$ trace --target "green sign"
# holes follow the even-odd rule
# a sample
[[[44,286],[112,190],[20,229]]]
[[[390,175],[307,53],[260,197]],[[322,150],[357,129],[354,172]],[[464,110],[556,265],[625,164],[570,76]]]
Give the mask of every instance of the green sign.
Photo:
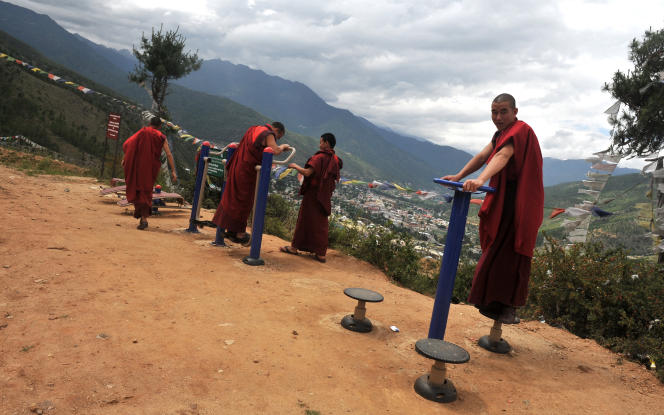
[[[224,178],[224,164],[221,153],[218,155],[209,155],[209,161],[207,171],[208,175],[213,177]]]

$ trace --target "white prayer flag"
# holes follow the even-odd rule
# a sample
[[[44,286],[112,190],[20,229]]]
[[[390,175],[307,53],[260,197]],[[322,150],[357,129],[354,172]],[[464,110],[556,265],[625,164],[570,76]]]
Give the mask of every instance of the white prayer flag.
[[[614,163],[618,163],[623,157],[621,155],[609,154],[608,153],[606,154],[598,156],[601,157],[603,160]]]
[[[621,103],[620,101],[616,101],[613,105],[611,105],[608,109],[603,112],[606,114],[610,114],[614,115],[618,113],[620,108]]]
[[[576,208],[582,209],[590,211],[594,205],[594,203],[587,201],[582,202],[584,203],[574,205],[575,209]]]
[[[592,169],[610,172],[614,171],[617,165],[613,163],[599,162],[600,163],[596,163],[591,166]]]
[[[586,210],[574,207],[568,207],[565,211],[569,216],[576,217],[585,217],[591,214],[590,210]]]
[[[601,181],[597,181],[583,180],[582,182],[584,186],[588,187],[590,189],[600,191],[602,190],[606,183],[607,182]]]
[[[646,174],[651,173],[655,171],[657,165],[657,161],[655,160],[648,164],[643,167],[641,172],[644,174]]]
[[[599,196],[600,192],[595,190],[583,189],[578,189],[578,193],[588,194],[589,195],[597,197]]]
[[[586,176],[593,179],[597,181],[608,181],[610,174],[607,174],[594,172],[588,171],[590,172],[587,172]]]

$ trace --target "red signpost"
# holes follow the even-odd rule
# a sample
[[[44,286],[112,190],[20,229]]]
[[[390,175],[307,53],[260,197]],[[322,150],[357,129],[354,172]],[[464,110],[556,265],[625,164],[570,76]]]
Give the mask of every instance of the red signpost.
[[[116,175],[115,174],[115,168],[117,156],[118,148],[118,138],[120,126],[120,122],[121,116],[117,114],[111,113],[109,115],[106,131],[106,135],[104,147],[104,153],[102,159],[101,169],[100,176],[103,177],[104,167],[105,157],[106,159],[107,144],[109,139],[116,141],[115,154],[113,163],[112,176]]]
[[[107,128],[107,138],[113,140],[117,140],[119,132],[120,123],[121,115],[111,113],[109,116]]]

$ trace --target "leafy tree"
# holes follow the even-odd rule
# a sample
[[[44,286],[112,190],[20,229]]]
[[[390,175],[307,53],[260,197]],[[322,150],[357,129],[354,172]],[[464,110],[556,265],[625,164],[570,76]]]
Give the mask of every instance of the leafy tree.
[[[612,148],[622,154],[642,156],[648,154],[657,152],[664,144],[664,29],[656,31],[647,30],[641,41],[634,39],[631,44],[629,58],[634,64],[634,68],[626,73],[619,71],[615,72],[611,83],[605,83],[603,90],[611,93],[613,97],[623,104],[623,111],[609,118],[613,128],[612,135],[613,139]]]
[[[140,51],[133,47],[133,54],[138,59],[139,63],[129,75],[130,80],[146,88],[153,101],[153,110],[160,116],[167,118],[167,112],[164,102],[167,93],[169,80],[178,79],[201,67],[202,61],[198,58],[197,53],[184,52],[186,38],[178,33],[179,27],[174,31],[169,30],[163,33],[163,24],[156,33],[153,27],[150,39],[142,33]],[[145,85],[150,82],[150,89]]]

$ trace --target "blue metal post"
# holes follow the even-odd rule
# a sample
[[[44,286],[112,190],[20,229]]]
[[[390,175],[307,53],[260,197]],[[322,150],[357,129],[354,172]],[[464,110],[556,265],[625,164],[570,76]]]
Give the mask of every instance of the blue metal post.
[[[432,314],[428,337],[443,340],[449,313],[450,304],[464,235],[471,193],[462,191],[463,183],[437,179],[433,182],[455,187],[455,192],[443,256]],[[477,190],[485,192],[495,192],[494,188],[487,186],[480,186]]]
[[[431,319],[428,337],[443,340],[445,332],[454,285],[465,229],[471,193],[458,190],[455,191],[452,208],[441,266],[434,305]]]
[[[264,265],[264,261],[260,257],[260,253],[264,223],[265,213],[269,188],[272,162],[274,152],[271,147],[266,147],[263,152],[260,174],[253,218],[251,241],[251,247],[249,256],[243,259],[244,263],[250,265]]]
[[[204,181],[203,173],[205,160],[209,155],[209,148],[210,146],[208,142],[204,142],[201,147],[201,150],[198,159],[194,193],[192,202],[192,206],[189,226],[186,232],[199,233],[195,220],[197,220],[197,214],[199,210],[199,200],[202,189],[203,179]]]
[[[235,143],[231,143],[227,149],[227,158],[224,175],[224,179],[222,183],[220,198],[220,203],[225,189],[225,185],[227,181],[228,173],[227,166],[236,150],[238,145]],[[224,236],[225,230],[219,226],[217,228],[215,238],[211,245],[220,246],[225,246]]]

